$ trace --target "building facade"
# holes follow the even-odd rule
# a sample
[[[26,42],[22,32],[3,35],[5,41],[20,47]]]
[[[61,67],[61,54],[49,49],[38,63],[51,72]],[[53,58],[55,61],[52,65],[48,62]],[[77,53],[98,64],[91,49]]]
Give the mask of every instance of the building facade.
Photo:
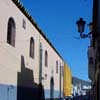
[[[63,84],[65,85],[63,85],[64,91],[64,97],[66,98],[67,97],[71,97],[72,95],[72,74],[70,69],[67,64],[64,64],[64,80]]]
[[[0,100],[27,100],[27,99],[31,100],[40,99],[40,100],[44,98],[46,99],[55,98],[59,98],[63,97],[63,73],[64,61],[63,59],[51,43],[37,25],[32,18],[18,0],[0,0],[0,70]]]

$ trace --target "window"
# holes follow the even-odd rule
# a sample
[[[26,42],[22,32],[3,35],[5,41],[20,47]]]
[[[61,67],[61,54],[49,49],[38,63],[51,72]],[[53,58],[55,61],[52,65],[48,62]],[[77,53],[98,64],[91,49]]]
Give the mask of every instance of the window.
[[[7,35],[7,43],[15,47],[15,37],[16,33],[15,35],[16,31],[16,28],[15,23],[13,18],[9,18],[8,24]]]
[[[35,52],[34,48],[35,50],[34,45],[34,40],[31,36],[30,43],[30,57],[33,58],[34,58],[34,50]]]
[[[26,22],[23,18],[23,28],[26,29]]]
[[[58,73],[58,61],[56,61],[56,73]]]
[[[48,54],[46,50],[45,52],[45,65],[47,68],[48,64]]]
[[[91,56],[89,59],[89,64],[94,64],[93,59]]]

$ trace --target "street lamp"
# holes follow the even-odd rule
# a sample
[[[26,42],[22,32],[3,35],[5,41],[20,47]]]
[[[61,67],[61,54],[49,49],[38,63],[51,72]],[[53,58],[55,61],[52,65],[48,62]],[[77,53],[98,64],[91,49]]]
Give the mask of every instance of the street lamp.
[[[86,22],[82,19],[84,18],[80,18],[76,23],[78,28],[78,32],[80,33],[80,38],[84,38],[82,39],[86,38],[90,38],[89,37],[92,31],[92,23],[88,24],[89,28],[91,32],[87,34],[83,34],[85,27]]]
[[[78,31],[81,35],[84,31],[85,25],[87,23],[82,19],[84,18],[80,18],[76,23],[78,27]]]

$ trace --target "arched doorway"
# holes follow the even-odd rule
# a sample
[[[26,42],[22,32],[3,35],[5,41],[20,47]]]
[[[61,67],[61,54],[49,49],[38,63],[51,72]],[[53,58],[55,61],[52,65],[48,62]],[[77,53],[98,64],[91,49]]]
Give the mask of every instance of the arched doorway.
[[[50,84],[50,100],[53,100],[54,98],[54,81],[53,77],[51,77]]]

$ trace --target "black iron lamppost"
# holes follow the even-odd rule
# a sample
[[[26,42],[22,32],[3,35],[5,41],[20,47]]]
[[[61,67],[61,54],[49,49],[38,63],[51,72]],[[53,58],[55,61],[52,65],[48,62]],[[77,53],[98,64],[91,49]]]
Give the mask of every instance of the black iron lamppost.
[[[91,32],[90,32],[87,34],[83,34],[85,27],[86,22],[82,19],[84,18],[80,18],[76,23],[78,28],[78,32],[80,33],[80,38],[84,38],[82,39],[86,38],[89,38],[91,33],[92,33],[92,23],[88,24],[89,26],[89,28]]]
[[[85,26],[86,22],[82,19],[84,18],[80,18],[76,23],[78,27],[78,32],[82,34],[84,31]]]

